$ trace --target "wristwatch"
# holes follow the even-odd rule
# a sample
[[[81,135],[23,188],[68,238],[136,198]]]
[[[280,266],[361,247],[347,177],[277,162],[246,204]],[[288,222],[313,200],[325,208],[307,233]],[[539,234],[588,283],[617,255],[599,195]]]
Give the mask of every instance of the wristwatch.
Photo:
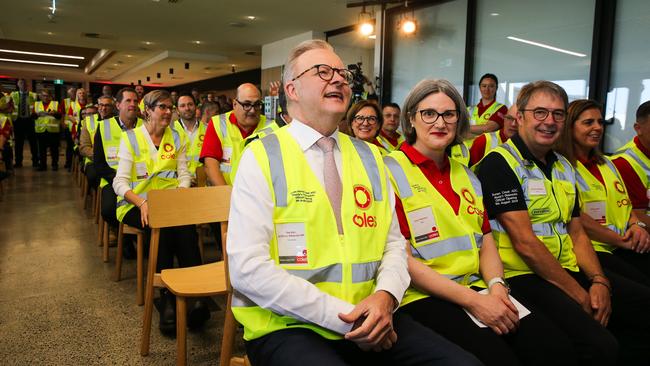
[[[646,229],[647,227],[647,226],[644,222],[640,221],[636,221],[636,222],[630,224],[630,226],[635,225],[637,225],[642,228]]]
[[[488,281],[488,289],[491,289],[493,285],[498,284],[500,284],[505,287],[509,294],[510,292],[510,288],[509,286],[503,278],[499,277],[495,277]]]

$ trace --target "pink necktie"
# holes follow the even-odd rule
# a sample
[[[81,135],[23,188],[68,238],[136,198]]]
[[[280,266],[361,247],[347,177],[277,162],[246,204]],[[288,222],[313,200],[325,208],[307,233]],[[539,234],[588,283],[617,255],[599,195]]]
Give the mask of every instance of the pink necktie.
[[[335,215],[339,234],[343,233],[341,217],[342,184],[337,170],[333,152],[333,150],[336,140],[331,137],[321,137],[316,143],[319,148],[324,152],[324,164],[323,168],[325,189]]]

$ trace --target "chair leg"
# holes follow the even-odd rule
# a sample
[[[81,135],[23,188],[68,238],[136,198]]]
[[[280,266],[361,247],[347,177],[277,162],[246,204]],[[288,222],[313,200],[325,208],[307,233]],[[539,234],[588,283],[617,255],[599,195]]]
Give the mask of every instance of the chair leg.
[[[144,303],[144,295],[143,266],[144,257],[143,234],[138,234],[137,237],[137,297],[136,301],[138,306],[142,306]]]
[[[187,341],[186,316],[186,297],[176,296],[176,319],[177,353],[177,366],[185,366],[186,364],[187,353],[186,352]]]
[[[114,281],[121,281],[122,254],[123,256],[123,243],[124,239],[123,228],[124,223],[120,223],[118,231],[118,238],[116,258],[116,264],[114,276]]]
[[[96,188],[92,191],[94,192],[93,197],[93,215],[95,220],[95,224],[99,224],[99,218],[100,214],[99,205],[99,193],[98,188]]]
[[[83,201],[83,206],[85,210],[86,207],[86,197],[88,193],[88,187],[87,180],[83,179],[81,179],[81,194],[80,194]]]
[[[103,231],[101,244],[103,247],[103,261],[108,263],[109,259],[109,234],[110,226],[109,226],[107,221],[103,221]]]
[[[103,232],[104,225],[102,224],[104,223],[103,219],[100,214],[98,226],[98,238],[97,238],[99,247],[100,246],[102,246]]]
[[[197,229],[198,239],[198,245],[200,253],[201,260],[201,264],[205,263],[204,248],[204,241],[202,233],[203,231],[201,227],[202,226],[197,226],[196,231]]]
[[[157,261],[157,254],[160,232],[158,229],[152,229],[151,234],[150,250],[147,271],[147,280],[145,290],[145,300],[143,320],[143,324],[141,344],[141,348],[140,352],[143,357],[149,354],[153,303],[154,286],[153,286],[155,270]]]
[[[225,311],[225,315],[223,335],[221,346],[220,361],[219,365],[229,365],[233,350],[235,341],[236,323],[231,308],[231,294],[227,298],[227,305]]]

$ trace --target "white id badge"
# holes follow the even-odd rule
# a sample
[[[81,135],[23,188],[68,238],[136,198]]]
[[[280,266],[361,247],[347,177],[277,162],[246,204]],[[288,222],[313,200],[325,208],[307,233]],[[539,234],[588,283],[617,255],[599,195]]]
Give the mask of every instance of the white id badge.
[[[544,181],[539,179],[530,179],[528,182],[528,191],[530,195],[546,195],[547,193],[544,185]]]
[[[226,164],[230,164],[231,163],[232,151],[232,147],[223,147],[223,152],[222,163]]]
[[[427,206],[407,213],[408,219],[411,225],[413,232],[413,238],[416,244],[439,237],[440,235],[437,228],[431,207]]]
[[[148,178],[148,174],[147,167],[145,162],[138,162],[140,163],[136,163],[136,173],[137,179],[144,179]]]
[[[306,241],[305,223],[285,223],[285,224],[276,224],[276,235],[278,246],[279,264],[308,264],[308,257]]]
[[[116,160],[118,156],[118,147],[109,147],[108,146],[106,159],[109,160]]]
[[[584,204],[585,212],[593,219],[600,224],[604,224],[606,221],[606,203],[603,201],[597,201],[593,202],[588,202]]]

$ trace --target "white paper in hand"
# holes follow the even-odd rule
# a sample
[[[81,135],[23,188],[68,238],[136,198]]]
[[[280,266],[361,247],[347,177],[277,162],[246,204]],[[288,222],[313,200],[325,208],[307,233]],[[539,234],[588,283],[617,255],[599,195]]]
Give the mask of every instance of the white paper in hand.
[[[519,319],[521,319],[530,314],[531,312],[526,308],[512,296],[510,294],[509,297],[510,301],[514,304],[518,311]],[[473,322],[477,324],[480,328],[487,328],[487,326],[474,316],[465,309],[464,310]],[[480,291],[479,290],[479,294],[488,295],[488,289],[484,289]]]

